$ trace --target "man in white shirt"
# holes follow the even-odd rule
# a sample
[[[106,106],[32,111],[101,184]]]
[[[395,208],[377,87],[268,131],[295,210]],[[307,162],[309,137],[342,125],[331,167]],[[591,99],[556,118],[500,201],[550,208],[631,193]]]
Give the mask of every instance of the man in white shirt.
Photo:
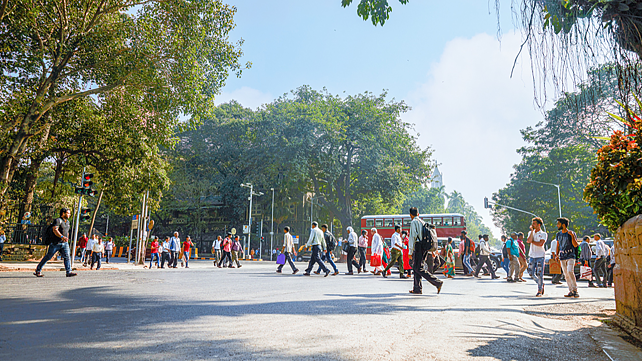
[[[387,273],[390,268],[396,263],[400,274],[401,279],[407,278],[403,270],[403,250],[405,246],[403,245],[403,241],[401,237],[401,227],[398,225],[395,226],[395,231],[392,236],[391,241],[391,257],[390,261],[387,266],[383,271],[382,274],[384,278],[387,277]]]
[[[609,251],[606,245],[601,239],[601,234],[597,233],[593,236],[596,243],[596,259],[594,265],[594,274],[599,287],[607,288],[607,279],[606,260],[609,254]]]
[[[532,224],[530,227],[530,231],[528,235],[527,241],[530,245],[529,255],[530,259],[531,275],[538,285],[538,291],[535,297],[540,297],[544,295],[544,286],[543,282],[544,274],[545,252],[544,245],[547,239],[547,234],[541,228],[543,224],[543,220],[538,217],[532,218]]]
[[[555,259],[555,260],[559,261],[559,258],[557,254],[557,249],[558,243],[557,239],[553,239],[551,243],[550,251],[551,255],[550,259]],[[561,270],[559,274],[552,274],[552,284],[557,285],[562,284],[561,280],[562,276]],[[549,266],[550,264],[550,260],[549,261]]]
[[[285,226],[284,231],[284,240],[281,252],[285,255],[286,259],[294,273],[291,274],[295,274],[299,271],[296,267],[292,259],[292,255],[294,252],[294,244],[292,235],[290,233],[290,228]],[[276,273],[282,273],[282,269],[284,264],[278,266]]]
[[[160,249],[161,255],[161,269],[165,269],[165,262],[167,262],[169,267],[170,261],[170,243],[169,239],[171,239],[167,236],[166,236],[161,246],[161,251]]]
[[[108,238],[106,242],[104,244],[105,251],[105,255],[106,263],[109,264],[110,257],[113,251],[114,243],[112,239],[110,238]]]
[[[92,235],[90,239],[88,240],[86,248],[86,256],[83,265],[84,266],[86,267],[88,263],[93,263],[93,245],[98,242],[97,235]]]
[[[345,275],[353,275],[353,266],[357,268],[358,273],[361,273],[361,268],[359,263],[355,260],[355,256],[357,252],[358,248],[358,238],[356,233],[352,227],[348,226],[346,229],[348,233],[348,238],[345,242],[349,245],[347,253],[347,267],[348,271]]]
[[[214,263],[215,267],[220,262],[221,254],[221,247],[222,237],[217,235],[217,239],[213,242],[212,250],[212,254],[214,254],[215,258]]]
[[[170,259],[169,268],[177,268],[177,265],[179,256],[180,247],[181,243],[180,242],[179,233],[175,231],[173,237],[170,238]]]
[[[439,295],[443,282],[435,277],[430,271],[432,271],[433,259],[432,253],[428,252],[428,250],[426,242],[422,242],[422,231],[424,223],[418,216],[418,209],[416,207],[412,207],[409,211],[412,221],[410,227],[409,250],[413,255],[413,266],[414,282],[413,289],[408,292],[414,294],[422,294],[422,277],[437,288],[437,292]],[[428,265],[426,270],[421,270],[424,262]]]
[[[501,277],[496,276],[495,272],[493,268],[490,260],[490,256],[491,252],[489,242],[489,237],[486,233],[479,242],[480,252],[479,261],[478,261],[474,275],[475,277],[480,278],[479,273],[485,264],[491,274],[492,279],[497,279]]]
[[[316,221],[312,223],[312,226],[309,239],[305,246],[306,248],[311,249],[311,253],[312,252],[308,267],[305,271],[304,276],[310,276],[310,273],[315,263],[319,264],[321,270],[326,273],[324,277],[327,277],[331,271],[326,267],[321,259],[321,252],[324,247],[325,249],[325,241],[323,233],[318,227],[318,223]]]
[[[104,251],[104,247],[102,243],[102,239],[97,239],[96,241],[92,243],[92,258],[90,270],[91,269],[93,270],[94,265],[97,261],[97,270],[100,270],[101,266],[101,258]]]

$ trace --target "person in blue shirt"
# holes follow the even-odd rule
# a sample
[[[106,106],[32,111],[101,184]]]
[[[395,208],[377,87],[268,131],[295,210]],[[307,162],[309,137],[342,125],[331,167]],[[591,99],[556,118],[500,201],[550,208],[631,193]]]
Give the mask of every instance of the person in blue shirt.
[[[0,262],[2,262],[2,256],[4,243],[6,240],[6,236],[4,230],[0,230]]]
[[[509,263],[509,271],[507,281],[510,282],[517,282],[518,278],[518,274],[520,269],[519,258],[519,245],[517,241],[517,233],[512,231],[511,236],[507,241],[506,245],[510,262]]]

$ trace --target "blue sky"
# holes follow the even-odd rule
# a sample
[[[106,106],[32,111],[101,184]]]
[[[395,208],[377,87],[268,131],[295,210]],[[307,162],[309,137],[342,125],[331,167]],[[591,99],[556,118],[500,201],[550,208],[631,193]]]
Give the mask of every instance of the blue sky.
[[[527,56],[519,58],[515,74],[511,79],[510,72],[523,36],[514,30],[509,0],[503,0],[501,9],[502,33],[500,42],[497,36],[497,19],[493,5],[481,0],[452,0],[448,1],[412,0],[407,6],[391,0],[393,10],[390,20],[382,27],[376,27],[356,16],[356,4],[344,9],[340,6],[341,0],[272,0],[268,1],[228,0],[227,3],[238,7],[232,39],[244,38],[242,62],[251,61],[254,65],[239,78],[229,78],[218,99],[218,103],[235,99],[247,107],[255,108],[304,84],[336,94],[353,94],[370,91],[378,94],[386,88],[390,97],[407,102],[413,109],[401,118],[416,125],[420,145],[432,147],[443,174],[446,191],[459,190],[482,216],[488,226],[492,226],[492,219],[483,206],[483,196],[489,196],[507,183],[514,164],[521,160],[514,150],[524,145],[519,130],[542,120],[542,112],[534,107],[530,65]],[[499,237],[499,230],[493,227],[494,234]]]

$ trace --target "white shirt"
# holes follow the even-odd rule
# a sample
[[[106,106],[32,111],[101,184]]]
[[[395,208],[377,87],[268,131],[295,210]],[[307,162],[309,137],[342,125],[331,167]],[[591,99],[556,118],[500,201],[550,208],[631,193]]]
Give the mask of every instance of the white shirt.
[[[381,237],[377,232],[373,236],[371,246],[371,253],[374,254],[383,255],[383,243]]]
[[[611,248],[611,253],[610,264],[613,265],[614,265],[616,261],[615,260],[615,246],[614,246],[612,247]]]
[[[214,249],[216,250],[220,250],[221,242],[221,240],[217,238],[215,241],[214,245]]]
[[[292,235],[288,232],[284,234],[284,240],[283,247],[285,248],[285,252],[292,253],[293,253],[294,247],[293,239]]]
[[[88,241],[86,248],[88,250],[92,250],[93,252],[93,245],[98,242],[97,241],[96,239],[90,238]]]
[[[105,250],[111,251],[112,250],[114,245],[113,241],[109,240],[111,241],[109,241],[104,244],[105,246]]]
[[[348,240],[347,241],[350,246],[356,248],[358,245],[358,238],[355,232],[353,231],[352,230],[348,236]]]
[[[101,253],[104,251],[104,247],[103,244],[96,242],[94,242],[92,246],[92,252],[97,253]]]
[[[480,241],[480,255],[486,256],[490,255],[491,251],[489,246],[487,242],[483,239],[481,240]]]
[[[323,232],[318,228],[320,227],[314,227],[316,228],[312,228],[308,242],[306,243],[306,247],[308,247],[316,245],[321,247],[325,242],[324,243],[324,239]]]
[[[534,258],[545,258],[545,252],[544,245],[538,246],[533,243],[530,243],[529,257]],[[547,238],[547,233],[541,230],[537,232],[533,230],[529,232],[529,237],[533,234],[533,238],[532,242],[539,242],[543,241],[546,242]]]
[[[551,254],[556,253],[557,253],[557,238],[551,241]]]
[[[161,253],[165,252],[169,252],[169,241],[163,241],[163,251],[162,249]]]
[[[607,257],[609,254],[609,252],[605,243],[600,239],[601,240],[596,241],[596,256],[597,258],[602,257]]]
[[[403,242],[399,233],[395,232],[394,232],[392,236],[391,243],[392,248],[394,249],[401,250],[399,251],[403,250]]]

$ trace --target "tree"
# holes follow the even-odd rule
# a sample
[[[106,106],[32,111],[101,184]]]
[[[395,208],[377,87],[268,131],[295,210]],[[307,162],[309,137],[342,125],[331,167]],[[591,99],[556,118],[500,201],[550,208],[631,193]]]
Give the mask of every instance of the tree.
[[[458,213],[463,214],[466,223],[466,227],[469,237],[473,238],[477,236],[486,234],[489,235],[489,239],[492,243],[496,243],[496,239],[489,228],[484,224],[481,218],[474,209],[475,208],[465,200],[462,194],[454,190],[448,197],[449,201],[446,211],[448,213]]]
[[[293,91],[294,98],[282,97],[266,107],[262,114],[264,120],[280,131],[266,133],[265,142],[271,146],[272,152],[283,164],[288,164],[295,180],[308,181],[309,190],[313,192],[321,204],[340,220],[343,228],[354,223],[356,218],[354,212],[355,204],[376,200],[386,205],[391,209],[397,209],[401,203],[404,191],[418,188],[429,176],[431,168],[430,149],[421,150],[416,143],[416,138],[410,134],[410,125],[400,120],[398,116],[408,108],[403,102],[386,101],[386,93],[377,96],[367,93],[343,98],[325,93],[320,93],[305,86]]]
[[[34,136],[41,134],[51,121],[47,114],[64,103],[80,99],[90,99],[98,108],[111,101],[120,104],[123,109],[140,114],[131,125],[153,128],[166,139],[163,143],[170,145],[179,114],[191,115],[192,120],[197,121],[213,107],[214,96],[223,84],[230,71],[241,72],[239,44],[231,44],[227,38],[232,28],[235,9],[217,0],[187,2],[180,0],[116,0],[112,1],[80,0],[72,2],[50,0],[38,3],[25,0],[4,1],[0,17],[0,47],[3,53],[0,63],[2,85],[0,100],[0,199],[4,196],[22,156]]]
[[[371,19],[372,23],[376,26],[378,24],[382,26],[389,18],[393,8],[389,5],[387,0],[360,0],[360,1],[357,7],[357,14],[365,20]],[[348,7],[354,0],[342,0],[342,7]],[[407,4],[409,0],[398,0],[402,4]]]
[[[436,188],[430,188],[422,186],[420,189],[407,195],[400,211],[403,214],[408,213],[409,207],[417,207],[420,213],[427,213],[436,214],[445,212],[445,198],[444,187]]]

